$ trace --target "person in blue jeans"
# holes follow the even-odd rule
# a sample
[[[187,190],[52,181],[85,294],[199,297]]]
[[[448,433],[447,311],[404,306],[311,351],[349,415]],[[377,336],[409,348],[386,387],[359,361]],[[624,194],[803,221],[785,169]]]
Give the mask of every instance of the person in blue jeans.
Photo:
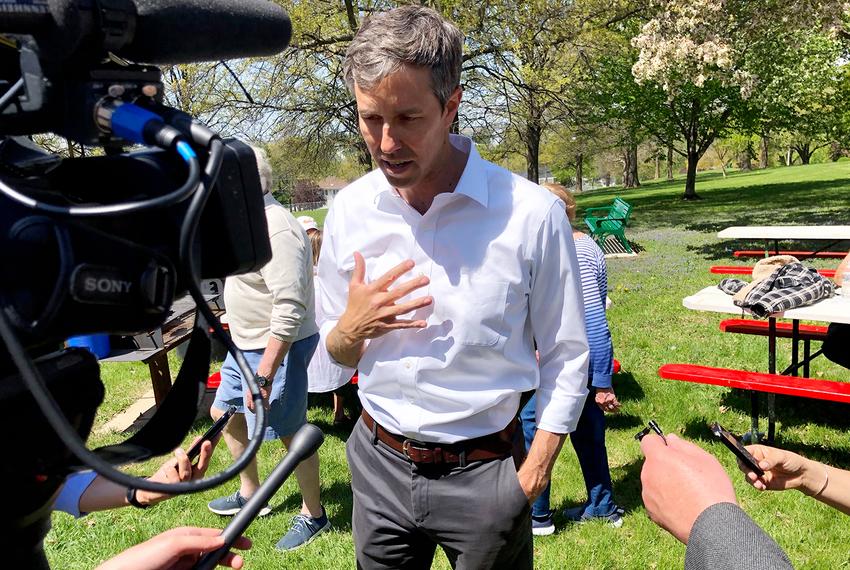
[[[607,270],[603,252],[592,238],[581,232],[573,233],[580,270],[585,310],[585,325],[591,355],[588,386],[590,393],[585,402],[576,430],[569,435],[580,464],[589,498],[584,504],[564,511],[564,517],[578,523],[594,519],[605,519],[616,528],[622,526],[622,510],[614,501],[605,441],[605,412],[615,413],[621,406],[612,387],[613,359],[613,346],[605,312],[607,285]],[[534,535],[551,535],[555,530],[550,503],[550,484],[532,505],[532,531]],[[535,399],[533,395],[519,413],[527,452],[536,432]],[[543,184],[564,202],[570,223],[575,221],[576,204],[571,194],[562,186],[555,184]]]

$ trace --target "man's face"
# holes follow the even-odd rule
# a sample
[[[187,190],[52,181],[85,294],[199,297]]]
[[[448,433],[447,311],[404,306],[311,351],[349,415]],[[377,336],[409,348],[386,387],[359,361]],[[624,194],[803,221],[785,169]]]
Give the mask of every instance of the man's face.
[[[404,66],[399,70],[387,77],[373,89],[365,91],[355,85],[355,97],[358,109],[360,130],[371,154],[388,180],[394,187],[402,189],[413,188],[434,176],[442,166],[440,162],[445,156],[448,133],[460,101],[462,90],[458,89],[452,94],[444,109],[432,91],[430,70],[424,67]]]

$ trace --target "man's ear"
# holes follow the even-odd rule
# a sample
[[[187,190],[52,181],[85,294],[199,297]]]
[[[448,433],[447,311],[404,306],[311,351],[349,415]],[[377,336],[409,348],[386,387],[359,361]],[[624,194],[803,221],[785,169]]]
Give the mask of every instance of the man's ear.
[[[444,118],[446,122],[446,126],[450,126],[454,120],[458,110],[462,97],[462,90],[460,86],[458,86],[448,99],[444,107]]]

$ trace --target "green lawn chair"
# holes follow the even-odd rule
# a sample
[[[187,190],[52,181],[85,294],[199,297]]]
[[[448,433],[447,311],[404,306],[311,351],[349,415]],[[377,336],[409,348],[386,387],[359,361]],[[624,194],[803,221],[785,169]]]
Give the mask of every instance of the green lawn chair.
[[[633,207],[618,196],[611,206],[591,208],[587,210],[584,220],[594,240],[602,247],[607,235],[612,235],[616,237],[628,253],[633,253],[628,241],[624,234],[632,208]]]

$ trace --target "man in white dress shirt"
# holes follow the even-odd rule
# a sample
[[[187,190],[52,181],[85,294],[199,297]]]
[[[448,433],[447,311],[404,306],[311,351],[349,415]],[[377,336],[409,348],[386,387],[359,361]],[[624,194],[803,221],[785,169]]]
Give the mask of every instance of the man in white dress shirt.
[[[346,446],[354,493],[353,530],[358,568],[430,568],[437,544],[443,548],[454,568],[532,568],[532,547],[529,504],[546,485],[566,434],[575,429],[586,395],[588,349],[585,336],[578,269],[570,226],[561,203],[546,190],[481,159],[470,139],[449,134],[461,100],[460,80],[462,36],[456,27],[428,7],[407,6],[369,16],[351,43],[344,65],[345,78],[356,99],[362,136],[379,168],[340,191],[325,222],[325,240],[319,266],[319,286],[323,311],[322,343],[336,362],[359,369],[363,415]],[[521,394],[536,389],[538,430],[526,460],[517,472],[510,452]],[[535,359],[534,340],[539,348],[540,362]]]

